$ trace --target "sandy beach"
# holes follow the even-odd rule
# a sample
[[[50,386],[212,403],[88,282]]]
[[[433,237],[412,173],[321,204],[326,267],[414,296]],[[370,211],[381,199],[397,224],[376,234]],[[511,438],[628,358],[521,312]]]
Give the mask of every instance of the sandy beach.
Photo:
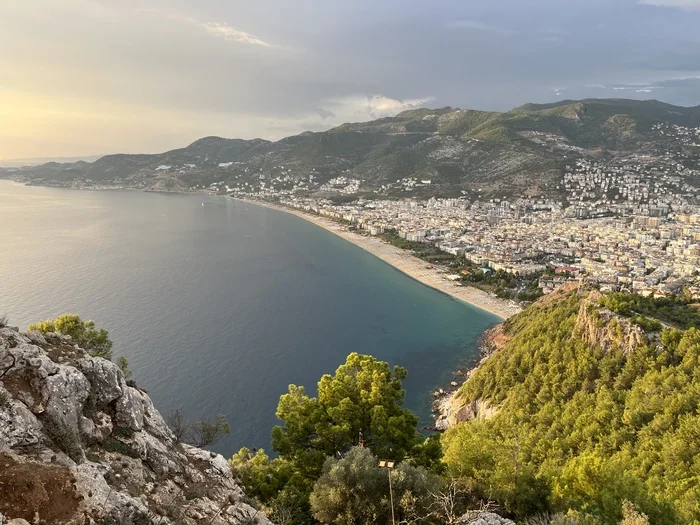
[[[366,236],[349,231],[342,225],[329,219],[282,206],[260,201],[236,198],[241,201],[270,208],[300,217],[348,241],[365,250],[414,279],[424,284],[483,310],[490,312],[504,320],[520,312],[521,308],[513,302],[495,297],[481,290],[467,286],[461,286],[447,279],[443,273],[436,269],[429,269],[428,264],[405,250],[400,249],[383,241],[377,237]]]

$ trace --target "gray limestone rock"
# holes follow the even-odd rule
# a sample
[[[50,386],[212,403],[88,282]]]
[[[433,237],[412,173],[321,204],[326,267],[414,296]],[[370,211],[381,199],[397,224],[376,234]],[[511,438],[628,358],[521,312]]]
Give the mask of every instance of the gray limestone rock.
[[[102,409],[123,395],[126,384],[123,374],[117,365],[102,358],[89,358],[81,360],[77,365],[90,383],[90,394],[94,403],[97,408]]]
[[[0,397],[4,395],[7,400],[0,407],[0,451],[4,448],[26,447],[36,445],[40,443],[44,434],[43,427],[34,414],[21,402],[9,399],[9,393],[0,387]]]
[[[75,522],[96,524],[108,521],[128,525],[154,521],[163,525],[174,522],[167,516],[177,515],[179,525],[194,525],[202,522],[214,525],[242,525],[252,518],[262,525],[270,524],[266,517],[242,502],[243,491],[236,484],[227,462],[222,456],[185,445],[177,444],[172,433],[147,394],[126,384],[123,375],[115,364],[100,358],[89,358],[83,350],[74,351],[71,339],[60,334],[19,333],[7,328],[0,328],[0,454],[24,466],[30,475],[35,472],[69,471],[75,506],[74,513]],[[191,501],[184,495],[197,492],[198,498]],[[7,521],[18,517],[5,515]],[[57,497],[49,490],[49,497]]]
[[[135,431],[142,430],[144,423],[144,409],[143,394],[135,388],[131,387],[126,387],[121,397],[118,398],[116,405],[116,415],[117,425],[126,426]]]
[[[515,525],[515,522],[509,519],[504,518],[497,514],[489,512],[472,511],[460,517],[456,523],[460,525]]]

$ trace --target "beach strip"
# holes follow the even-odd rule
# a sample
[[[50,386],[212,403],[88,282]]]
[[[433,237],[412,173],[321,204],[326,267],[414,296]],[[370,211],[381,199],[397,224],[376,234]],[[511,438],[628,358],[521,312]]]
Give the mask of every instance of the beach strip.
[[[235,199],[248,203],[295,215],[320,227],[365,250],[400,271],[419,282],[478,308],[486,311],[504,320],[520,312],[522,308],[511,301],[498,298],[476,288],[465,285],[460,285],[447,279],[445,275],[424,261],[412,255],[409,251],[398,248],[383,241],[379,238],[360,234],[350,231],[344,226],[330,219],[272,203],[250,199],[243,199],[236,197]]]

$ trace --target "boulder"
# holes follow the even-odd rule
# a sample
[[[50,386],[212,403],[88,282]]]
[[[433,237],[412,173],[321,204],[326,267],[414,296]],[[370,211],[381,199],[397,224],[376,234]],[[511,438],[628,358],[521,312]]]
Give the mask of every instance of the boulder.
[[[117,365],[105,359],[99,357],[83,359],[78,363],[78,367],[90,383],[90,395],[96,408],[103,409],[111,403],[122,396],[126,387],[126,383],[122,372]]]
[[[128,427],[135,431],[139,431],[143,429],[144,423],[144,406],[143,397],[140,391],[132,387],[126,387],[121,397],[118,398],[116,405],[116,421],[118,425]]]

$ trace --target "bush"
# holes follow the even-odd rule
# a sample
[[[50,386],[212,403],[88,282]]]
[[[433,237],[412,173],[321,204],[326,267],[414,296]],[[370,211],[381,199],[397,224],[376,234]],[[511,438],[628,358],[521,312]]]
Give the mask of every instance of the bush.
[[[201,448],[202,447],[213,445],[230,433],[231,429],[224,415],[218,414],[213,420],[203,419],[190,423],[186,422],[181,410],[177,409],[170,413],[167,419],[167,423],[173,432],[177,442],[185,442]]]
[[[191,425],[191,434],[192,444],[198,447],[203,447],[212,445],[218,442],[226,435],[230,434],[230,426],[224,415],[218,414],[213,420],[203,419],[197,421]]]
[[[85,350],[93,357],[102,357],[111,361],[112,353],[112,342],[108,336],[108,332],[104,329],[96,329],[93,321],[83,321],[77,314],[64,314],[53,320],[47,320],[42,322],[30,324],[28,328],[31,331],[39,331],[43,333],[56,332],[70,336],[76,344]]]
[[[405,463],[399,464],[395,470],[388,471],[378,466],[378,459],[368,448],[354,447],[342,459],[328,458],[324,465],[322,475],[315,484],[310,499],[314,517],[322,522],[350,525],[366,525],[388,522],[392,512],[389,487],[389,475],[392,479],[394,512],[398,521],[414,521],[420,517],[424,518],[431,513],[430,509],[434,501],[432,494],[440,490],[440,479],[420,467],[414,467]]]
[[[113,431],[113,434],[116,436],[129,438],[133,437],[135,433],[134,430],[129,427],[116,426]]]
[[[132,371],[128,367],[128,361],[124,356],[120,356],[117,361],[118,366],[124,375],[127,385],[131,381],[133,381],[133,375]]]
[[[135,459],[139,458],[138,452],[130,444],[126,443],[114,438],[110,437],[103,442],[102,447],[105,451],[110,452],[121,454]]]

